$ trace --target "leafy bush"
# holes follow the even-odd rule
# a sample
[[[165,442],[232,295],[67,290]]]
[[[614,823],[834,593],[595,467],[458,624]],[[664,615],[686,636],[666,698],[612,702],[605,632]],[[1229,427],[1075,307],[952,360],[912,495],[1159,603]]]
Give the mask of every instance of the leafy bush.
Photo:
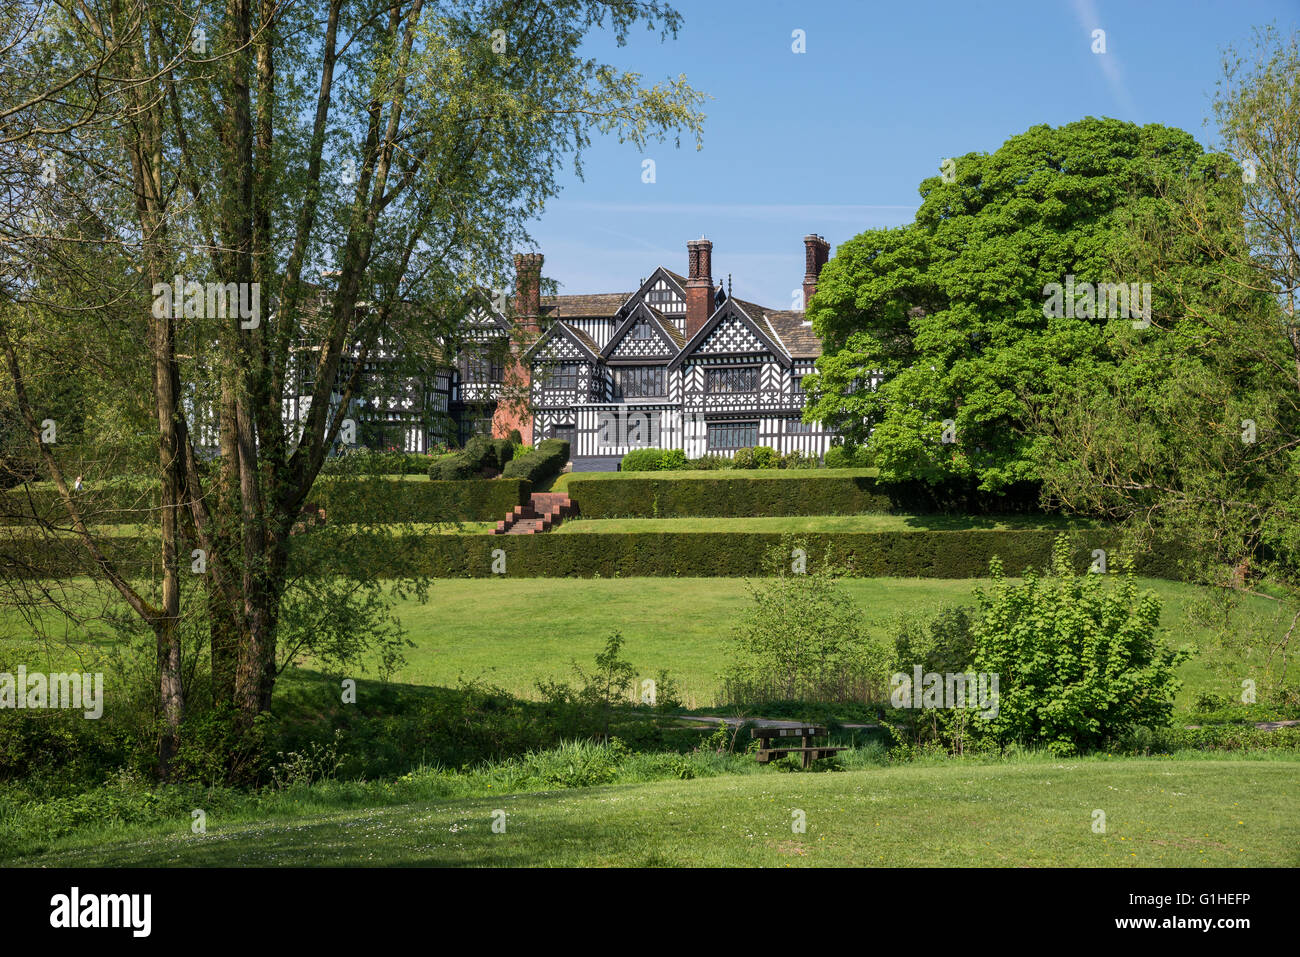
[[[688,461],[684,451],[680,449],[670,449],[663,451],[662,461],[660,466],[662,470],[681,470],[688,467]]]
[[[766,446],[755,446],[752,451],[754,467],[760,469],[774,469],[780,466],[781,457],[774,448]]]
[[[972,611],[963,607],[944,607],[929,616],[906,615],[901,618],[891,639],[885,641],[873,658],[872,681],[870,699],[880,704],[885,726],[898,748],[911,749],[941,745],[947,750],[960,754],[968,750],[971,742],[972,716],[969,710],[950,708],[912,709],[910,699],[899,708],[883,700],[896,689],[892,679],[896,675],[906,675],[905,695],[909,695],[917,666],[925,674],[968,674],[973,654]],[[971,687],[970,694],[976,695],[976,687]]]
[[[826,468],[867,468],[872,466],[873,458],[864,447],[833,445],[826,451],[824,459]]]
[[[448,482],[469,480],[477,478],[479,473],[463,455],[458,454],[437,460],[431,465],[428,473],[431,480]]]
[[[569,441],[557,439],[545,439],[531,451],[509,462],[502,473],[504,478],[520,478],[527,479],[536,485],[548,481],[558,475],[569,460],[570,452]]]
[[[731,703],[746,704],[789,699],[831,701],[861,700],[867,669],[868,645],[855,602],[837,586],[838,573],[827,560],[806,572],[807,543],[787,538],[767,556],[772,578],[749,585],[752,602],[733,629],[730,650],[731,665],[724,677],[724,697]],[[802,550],[804,561],[800,561],[797,549]]]
[[[661,449],[641,448],[632,450],[625,454],[621,460],[619,470],[625,472],[658,471],[663,469],[664,453]]]
[[[980,615],[974,627],[973,668],[1001,676],[998,713],[987,721],[987,733],[1001,745],[1013,742],[1046,744],[1053,752],[1065,754],[1094,749],[1138,726],[1157,727],[1169,724],[1177,684],[1174,668],[1190,656],[1186,651],[1169,650],[1157,636],[1161,604],[1153,592],[1139,594],[1131,568],[1113,590],[1104,583],[1105,576],[1073,571],[1068,537],[1061,535],[1054,542],[1050,574],[1042,575],[1028,568],[1022,585],[1008,582],[999,559],[990,562],[991,588],[975,591]]]
[[[689,461],[686,468],[696,470],[709,470],[728,469],[734,467],[732,459],[721,455],[711,453]]]
[[[816,456],[810,453],[805,453],[797,450],[793,450],[781,456],[778,468],[787,469],[815,469],[818,465],[818,460]]]

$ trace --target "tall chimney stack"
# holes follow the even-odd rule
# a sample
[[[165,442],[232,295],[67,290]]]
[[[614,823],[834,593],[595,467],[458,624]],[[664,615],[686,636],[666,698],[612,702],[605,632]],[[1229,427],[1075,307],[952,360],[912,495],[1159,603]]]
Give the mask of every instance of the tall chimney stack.
[[[514,255],[516,273],[515,310],[522,328],[527,332],[535,334],[540,331],[539,323],[540,307],[540,279],[544,256],[539,253],[524,253]]]
[[[523,334],[523,342],[512,336],[509,345],[510,353],[504,364],[503,380],[492,422],[492,437],[507,438],[515,429],[519,432],[525,444],[533,444],[533,418],[528,404],[531,398],[531,369],[523,362],[521,352],[529,340],[540,332],[540,280],[544,256],[539,253],[521,253],[514,256],[516,278],[514,303],[517,323]]]
[[[803,298],[805,311],[809,302],[817,290],[817,284],[821,270],[828,260],[830,247],[825,238],[815,234],[810,234],[804,237],[806,256],[806,270],[803,282]]]
[[[686,287],[686,304],[685,335],[688,340],[704,326],[713,310],[713,285],[711,275],[711,258],[712,242],[702,237],[698,240],[688,241],[689,271]]]

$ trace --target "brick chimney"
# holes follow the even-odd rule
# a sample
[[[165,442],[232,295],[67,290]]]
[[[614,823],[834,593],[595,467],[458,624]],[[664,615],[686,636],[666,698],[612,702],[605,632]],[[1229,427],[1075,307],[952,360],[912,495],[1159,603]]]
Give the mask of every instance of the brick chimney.
[[[533,419],[529,405],[531,394],[531,371],[522,358],[521,352],[540,332],[540,280],[544,256],[538,252],[514,255],[516,272],[515,303],[516,321],[523,336],[522,342],[513,337],[510,346],[511,354],[505,365],[501,395],[493,416],[492,433],[493,438],[507,438],[513,429],[519,431],[525,444],[533,444]]]
[[[713,300],[714,294],[711,273],[711,260],[712,242],[702,237],[698,240],[688,241],[689,271],[685,292],[686,298],[685,337],[689,339],[702,328],[713,311]]]
[[[525,332],[535,334],[539,332],[540,298],[540,280],[544,256],[538,252],[514,255],[516,274],[515,309],[520,325]]]
[[[806,270],[803,282],[803,297],[805,309],[816,291],[820,272],[828,260],[830,247],[824,237],[814,234],[810,234],[804,237],[806,256]]]

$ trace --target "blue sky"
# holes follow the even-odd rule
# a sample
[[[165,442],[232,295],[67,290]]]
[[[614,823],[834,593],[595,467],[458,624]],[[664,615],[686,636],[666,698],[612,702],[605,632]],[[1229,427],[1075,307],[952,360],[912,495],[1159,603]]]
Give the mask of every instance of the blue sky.
[[[564,171],[563,190],[532,229],[548,275],[564,293],[628,292],[658,264],[686,273],[686,240],[705,235],[713,241],[714,280],[732,275],[736,296],[787,309],[804,273],[802,236],[820,232],[834,247],[865,229],[909,222],[918,204],[917,185],[948,156],[995,149],[1009,137],[1041,122],[1057,126],[1089,115],[1181,127],[1209,147],[1216,132],[1205,124],[1225,44],[1247,45],[1254,26],[1273,23],[1286,32],[1300,24],[1300,0],[1044,0],[1017,2],[678,0],[686,25],[675,41],[640,32],[621,50],[607,37],[593,36],[588,54],[654,81],[685,73],[693,87],[708,93],[703,147],[649,144],[644,152],[610,138],[596,140],[584,159],[585,180]],[[1106,54],[1093,54],[1092,30],[1106,30]],[[642,162],[654,158],[656,183],[642,183]],[[792,31],[806,34],[806,54],[792,53]]]

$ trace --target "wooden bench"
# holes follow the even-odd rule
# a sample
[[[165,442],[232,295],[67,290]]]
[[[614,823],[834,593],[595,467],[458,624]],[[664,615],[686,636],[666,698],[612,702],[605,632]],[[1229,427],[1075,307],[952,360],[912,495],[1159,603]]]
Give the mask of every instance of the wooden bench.
[[[803,768],[810,768],[813,762],[822,758],[831,756],[847,748],[841,747],[809,745],[810,739],[817,737],[829,736],[826,727],[814,726],[802,726],[798,727],[762,727],[752,729],[752,736],[760,740],[760,748],[756,753],[756,759],[761,765],[795,753],[802,754]],[[773,747],[770,743],[778,738],[801,738],[801,747]]]

